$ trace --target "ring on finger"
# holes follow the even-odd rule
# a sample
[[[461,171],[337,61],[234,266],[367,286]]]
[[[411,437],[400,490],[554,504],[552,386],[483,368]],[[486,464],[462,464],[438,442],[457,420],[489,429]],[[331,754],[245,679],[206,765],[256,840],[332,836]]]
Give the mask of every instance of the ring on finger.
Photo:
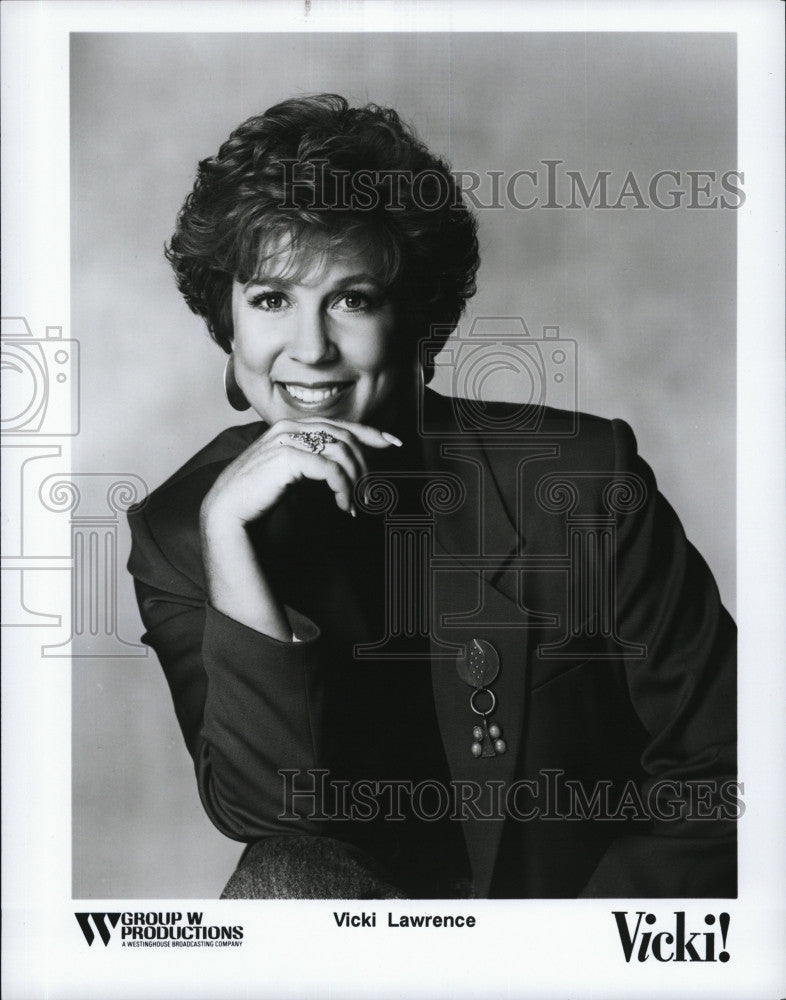
[[[297,431],[289,433],[289,437],[293,440],[304,445],[313,453],[319,455],[325,448],[327,444],[335,443],[337,439],[327,431],[320,430],[318,431]]]

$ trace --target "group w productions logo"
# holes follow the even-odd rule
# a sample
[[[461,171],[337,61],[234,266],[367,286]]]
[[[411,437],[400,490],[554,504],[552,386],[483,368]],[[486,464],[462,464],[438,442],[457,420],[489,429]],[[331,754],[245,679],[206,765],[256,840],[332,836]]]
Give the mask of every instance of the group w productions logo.
[[[116,927],[121,915],[119,912],[111,913],[98,913],[76,912],[75,917],[89,946],[91,946],[96,937],[94,926],[105,946],[109,943],[112,929]]]
[[[168,911],[78,912],[74,914],[88,947],[99,937],[106,947],[110,941],[117,941],[121,947],[148,948],[219,948],[238,947],[243,943],[244,929],[242,925],[205,923],[203,911]]]

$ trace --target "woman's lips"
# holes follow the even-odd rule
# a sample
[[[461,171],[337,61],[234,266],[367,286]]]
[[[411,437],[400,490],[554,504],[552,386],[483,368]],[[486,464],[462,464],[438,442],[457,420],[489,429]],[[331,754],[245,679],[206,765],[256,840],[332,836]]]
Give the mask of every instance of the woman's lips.
[[[297,408],[305,410],[321,410],[331,408],[341,399],[342,399],[353,386],[353,382],[324,382],[307,384],[294,382],[288,383],[277,381],[276,385],[286,401]]]

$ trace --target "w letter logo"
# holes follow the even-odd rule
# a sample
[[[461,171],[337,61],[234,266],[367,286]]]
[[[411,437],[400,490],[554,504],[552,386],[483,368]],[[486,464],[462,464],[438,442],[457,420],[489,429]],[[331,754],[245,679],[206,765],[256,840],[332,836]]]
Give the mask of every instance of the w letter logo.
[[[105,946],[109,943],[111,932],[107,926],[106,921],[108,920],[112,928],[116,927],[121,913],[75,913],[75,916],[89,946],[92,945],[95,938],[95,933],[90,923],[91,916],[93,923]]]

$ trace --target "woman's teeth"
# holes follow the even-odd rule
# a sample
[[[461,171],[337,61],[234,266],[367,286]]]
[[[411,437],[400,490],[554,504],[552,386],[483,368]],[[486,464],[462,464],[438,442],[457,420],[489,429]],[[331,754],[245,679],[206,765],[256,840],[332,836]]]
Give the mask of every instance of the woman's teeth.
[[[298,385],[283,384],[286,390],[292,397],[302,402],[309,403],[317,403],[326,401],[336,396],[342,389],[343,385],[336,385],[331,387],[309,388]]]

